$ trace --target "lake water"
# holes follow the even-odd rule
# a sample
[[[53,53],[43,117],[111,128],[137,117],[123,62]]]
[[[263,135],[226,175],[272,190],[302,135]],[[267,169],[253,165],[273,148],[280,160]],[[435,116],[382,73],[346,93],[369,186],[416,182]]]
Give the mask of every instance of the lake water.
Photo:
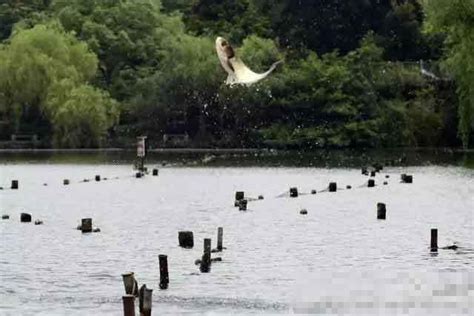
[[[448,157],[415,155],[403,164],[386,167],[375,177],[376,187],[367,188],[367,180],[358,167],[365,158],[358,155],[341,162],[335,162],[332,155],[306,155],[295,163],[275,155],[248,154],[244,157],[189,156],[177,159],[155,157],[149,168],[165,160],[158,177],[135,178],[129,159],[118,154],[96,155],[1,155],[0,160],[0,214],[10,214],[10,220],[0,220],[0,315],[121,315],[123,288],[121,273],[134,270],[138,282],[153,289],[153,315],[195,314],[306,313],[333,315],[343,314],[472,315],[474,310],[474,174],[472,158],[448,153]],[[224,227],[224,252],[212,256],[222,256],[223,261],[214,263],[210,273],[202,274],[193,262],[202,255],[203,238],[211,238],[215,248],[218,226]],[[159,290],[158,254],[167,254],[170,273],[169,290]],[[233,207],[234,193],[242,189],[248,197],[264,196],[265,200],[250,202],[246,213]],[[434,254],[429,251],[430,228],[438,228],[440,246],[458,244],[459,250],[441,250]],[[195,248],[188,250],[178,247],[178,233],[181,229],[194,231]],[[83,217],[91,217],[101,233],[83,234],[75,229]],[[22,211],[44,221],[43,225],[20,223],[19,216]],[[339,189],[351,184],[352,189],[308,194],[313,189],[323,191],[330,182],[337,182]],[[387,205],[387,220],[376,220],[376,205],[379,201]],[[297,187],[302,195],[296,199],[285,196],[290,187]],[[413,174],[413,184],[400,183],[400,173]],[[20,190],[9,190],[11,179],[19,180]],[[80,182],[84,179],[93,179],[97,173],[109,180]],[[69,179],[71,184],[64,187],[62,179]],[[299,215],[302,208],[307,209],[308,215]]]

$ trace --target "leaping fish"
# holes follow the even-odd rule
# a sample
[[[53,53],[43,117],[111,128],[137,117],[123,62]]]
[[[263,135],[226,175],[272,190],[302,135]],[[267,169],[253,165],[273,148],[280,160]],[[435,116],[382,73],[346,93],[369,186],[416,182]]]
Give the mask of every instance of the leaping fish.
[[[228,74],[226,84],[230,85],[239,84],[243,84],[249,86],[267,77],[276,67],[276,66],[283,61],[278,61],[272,64],[270,68],[266,72],[262,73],[256,73],[247,67],[240,58],[235,55],[235,52],[231,45],[222,37],[217,37],[216,42],[216,49],[218,57],[222,66]]]

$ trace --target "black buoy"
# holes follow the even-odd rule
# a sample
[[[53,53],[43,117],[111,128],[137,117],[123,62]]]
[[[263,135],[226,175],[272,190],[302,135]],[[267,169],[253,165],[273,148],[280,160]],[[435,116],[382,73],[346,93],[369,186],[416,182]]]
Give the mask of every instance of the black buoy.
[[[377,219],[381,220],[385,220],[386,218],[386,205],[383,203],[377,203]]]
[[[289,191],[290,197],[294,198],[298,197],[298,189],[295,187],[293,187],[289,189]]]
[[[337,190],[337,184],[336,182],[332,182],[330,183],[329,184],[329,192],[336,192]]]
[[[100,180],[101,182],[101,176],[99,175],[95,175],[95,181],[99,182]]]
[[[371,179],[369,179],[368,182],[368,187],[374,187],[375,185],[375,180]]]
[[[31,214],[25,213],[21,213],[20,218],[20,222],[24,222],[26,223],[31,222],[32,219]]]
[[[17,190],[19,187],[19,181],[17,180],[12,180],[11,183],[11,189],[13,190]]]
[[[192,231],[181,231],[178,233],[179,245],[181,247],[186,248],[188,249],[193,248],[194,244],[193,233]]]

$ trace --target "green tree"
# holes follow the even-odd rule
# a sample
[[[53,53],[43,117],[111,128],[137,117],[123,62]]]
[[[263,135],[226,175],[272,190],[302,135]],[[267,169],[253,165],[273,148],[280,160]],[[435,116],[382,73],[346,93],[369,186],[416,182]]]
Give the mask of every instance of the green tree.
[[[64,31],[58,23],[51,23],[47,25],[39,24],[32,28],[18,31],[11,39],[10,44],[1,47],[0,56],[0,101],[5,114],[15,123],[16,131],[23,124],[32,123],[39,115],[51,124],[57,144],[72,147],[91,144],[98,145],[118,114],[115,102],[108,97],[107,93],[96,90],[86,84],[95,76],[97,68],[97,57],[90,51],[85,43],[81,43],[71,34]],[[81,137],[73,136],[81,134],[79,129],[86,129],[91,132]],[[59,92],[69,97],[59,97]],[[71,97],[70,101],[66,102],[67,98]]]
[[[474,0],[454,0],[450,1],[436,0],[424,0],[424,4],[427,12],[428,20],[426,27],[428,32],[443,32],[447,34],[446,43],[445,67],[452,73],[456,81],[459,100],[459,122],[458,131],[463,143],[464,147],[468,147],[472,138],[472,132],[474,129],[474,69],[472,66],[474,62]]]

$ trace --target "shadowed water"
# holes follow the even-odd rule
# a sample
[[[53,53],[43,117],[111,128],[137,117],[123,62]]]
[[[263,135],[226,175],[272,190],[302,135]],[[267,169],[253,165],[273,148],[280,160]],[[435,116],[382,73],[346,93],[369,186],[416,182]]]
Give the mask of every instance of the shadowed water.
[[[0,315],[121,315],[121,297],[124,291],[120,273],[134,271],[139,283],[153,289],[153,314],[305,313],[338,314],[470,314],[474,307],[474,171],[460,166],[439,165],[386,167],[376,178],[376,188],[365,187],[367,179],[357,168],[281,167],[200,167],[168,166],[160,168],[160,177],[134,178],[130,164],[53,163],[39,160],[32,164],[6,158],[0,167],[1,186],[8,188],[12,179],[19,179],[20,190],[0,190],[1,214],[9,214],[11,219],[0,221]],[[215,248],[218,226],[224,227],[224,252],[212,256],[222,256],[223,261],[212,264],[211,273],[201,274],[193,261],[201,256],[203,238],[211,237]],[[324,190],[330,181],[337,181],[339,189],[351,184],[354,189],[303,195],[298,198],[277,197],[294,185],[302,193]],[[170,285],[168,290],[159,290],[158,254],[168,254]],[[265,196],[264,200],[251,202],[246,213],[233,207],[234,192],[243,189],[249,197]],[[441,250],[435,255],[428,250],[431,227],[439,228],[439,246],[458,244],[459,250]],[[187,250],[178,247],[178,230],[193,230],[195,238],[195,249]],[[82,217],[91,217],[102,233],[84,234],[75,229]],[[45,222],[38,226],[18,222],[21,211]],[[376,220],[376,202],[387,204],[387,221]],[[414,184],[400,184],[400,173],[414,174]],[[97,174],[114,180],[80,183],[85,178],[91,179]],[[308,216],[298,214],[301,208],[308,209]],[[68,187],[61,184],[66,177],[72,182]]]

